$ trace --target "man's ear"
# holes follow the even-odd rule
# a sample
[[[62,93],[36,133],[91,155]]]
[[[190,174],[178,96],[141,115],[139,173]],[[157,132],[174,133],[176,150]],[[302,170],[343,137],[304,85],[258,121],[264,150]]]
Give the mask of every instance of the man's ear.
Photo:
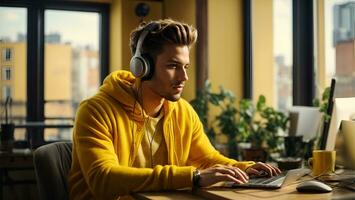
[[[142,77],[142,81],[150,80],[153,76],[155,72],[155,63],[153,57],[148,54],[143,54],[142,56],[145,60],[147,64],[148,68],[148,74],[146,76]]]

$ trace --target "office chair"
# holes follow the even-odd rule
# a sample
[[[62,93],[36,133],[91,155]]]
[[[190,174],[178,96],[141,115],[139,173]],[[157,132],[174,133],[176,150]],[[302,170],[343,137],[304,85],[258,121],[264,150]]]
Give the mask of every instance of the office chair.
[[[57,142],[42,146],[36,149],[33,156],[35,170],[37,183],[37,186],[39,190],[39,195],[42,200],[53,200],[60,199],[62,200],[69,199],[69,192],[68,188],[67,177],[69,170],[71,166],[72,158],[71,152],[72,152],[72,142]]]

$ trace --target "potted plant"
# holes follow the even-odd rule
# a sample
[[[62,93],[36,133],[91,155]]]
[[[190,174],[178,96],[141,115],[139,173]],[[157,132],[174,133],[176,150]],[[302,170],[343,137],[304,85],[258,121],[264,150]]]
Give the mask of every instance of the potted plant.
[[[243,150],[244,159],[261,161],[265,161],[267,154],[278,150],[281,139],[278,134],[279,131],[287,128],[288,117],[281,112],[277,111],[273,108],[266,105],[266,98],[262,95],[260,96],[255,107],[251,100],[247,99],[241,99],[239,103],[239,110],[237,108],[235,95],[230,91],[225,89],[221,86],[218,93],[211,92],[211,83],[207,81],[203,90],[198,92],[197,98],[190,102],[198,114],[204,126],[206,132],[210,138],[214,141],[216,134],[214,130],[218,128],[223,135],[227,136],[228,153],[230,157],[237,158],[240,153],[238,147],[240,142],[247,142],[251,143],[251,147],[244,151]],[[219,109],[219,113],[208,123],[207,117],[209,109],[209,105],[215,106]],[[251,159],[249,155],[253,156]]]
[[[266,105],[266,99],[264,95],[260,95],[257,102],[255,107],[252,101],[248,99],[244,99],[240,101],[239,120],[238,129],[243,139],[244,140],[251,143],[251,148],[243,150],[243,158],[247,160],[266,161],[268,154],[276,152],[280,150],[280,145],[282,142],[281,138],[279,135],[279,131],[286,131],[289,118],[283,113],[276,110],[272,107]]]
[[[211,94],[211,103],[219,108],[220,110],[219,114],[215,118],[215,122],[219,128],[222,134],[226,135],[227,139],[228,153],[230,157],[235,158],[239,158],[238,143],[239,143],[238,136],[239,131],[238,130],[238,122],[237,115],[238,111],[236,107],[235,101],[236,99],[234,95],[231,91],[224,89],[221,85],[220,92],[216,94]]]
[[[237,127],[237,116],[236,118],[237,110],[235,107],[235,96],[230,90],[226,90],[220,85],[220,90],[217,94],[211,91],[211,83],[207,80],[204,87],[200,92],[199,90],[196,98],[190,102],[193,107],[196,111],[201,121],[204,126],[204,129],[210,139],[217,149],[226,154],[234,158],[238,157],[237,141],[236,138],[238,132]],[[224,147],[224,144],[216,143],[215,139],[216,133],[215,129],[219,129],[223,135],[227,136],[227,147]],[[209,106],[213,106],[219,109],[219,114],[211,118],[212,120],[208,123],[208,117]]]

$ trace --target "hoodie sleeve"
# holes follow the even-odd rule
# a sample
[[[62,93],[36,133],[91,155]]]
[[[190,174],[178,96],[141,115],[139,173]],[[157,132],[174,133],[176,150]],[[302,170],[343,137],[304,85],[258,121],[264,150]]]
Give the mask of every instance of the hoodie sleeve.
[[[77,176],[83,176],[85,182],[96,199],[114,199],[119,196],[128,194],[132,192],[143,191],[152,191],[183,188],[184,187],[191,187],[193,167],[189,166],[183,167],[179,167],[170,165],[164,166],[157,166],[153,168],[140,168],[128,167],[128,162],[123,163],[119,163],[118,155],[129,157],[129,152],[123,149],[130,149],[129,134],[119,134],[123,136],[119,140],[125,140],[125,147],[116,151],[114,147],[114,139],[110,131],[111,127],[116,125],[112,123],[110,113],[103,114],[105,109],[102,108],[104,104],[98,105],[90,105],[93,103],[83,102],[79,108],[76,119],[73,138],[74,142],[73,157],[73,165],[80,165],[80,170],[75,174],[82,174]],[[123,128],[119,130],[127,130]],[[72,184],[75,186],[75,182]]]
[[[197,114],[190,105],[189,107],[191,115],[191,124],[193,124],[193,129],[191,145],[191,150],[190,154],[189,159],[192,165],[198,168],[207,168],[217,164],[230,165],[236,166],[244,171],[252,165],[256,163],[252,161],[237,161],[233,159],[228,158],[219,153],[212,145],[207,136],[204,132],[203,126]]]

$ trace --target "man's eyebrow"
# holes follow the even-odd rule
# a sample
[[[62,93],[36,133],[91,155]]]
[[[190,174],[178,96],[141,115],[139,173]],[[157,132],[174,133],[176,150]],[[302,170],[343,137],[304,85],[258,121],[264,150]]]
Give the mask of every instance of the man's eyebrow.
[[[178,64],[184,64],[182,62],[174,58],[170,58],[172,59],[167,60],[167,62]],[[190,63],[186,63],[185,65],[190,65]]]

